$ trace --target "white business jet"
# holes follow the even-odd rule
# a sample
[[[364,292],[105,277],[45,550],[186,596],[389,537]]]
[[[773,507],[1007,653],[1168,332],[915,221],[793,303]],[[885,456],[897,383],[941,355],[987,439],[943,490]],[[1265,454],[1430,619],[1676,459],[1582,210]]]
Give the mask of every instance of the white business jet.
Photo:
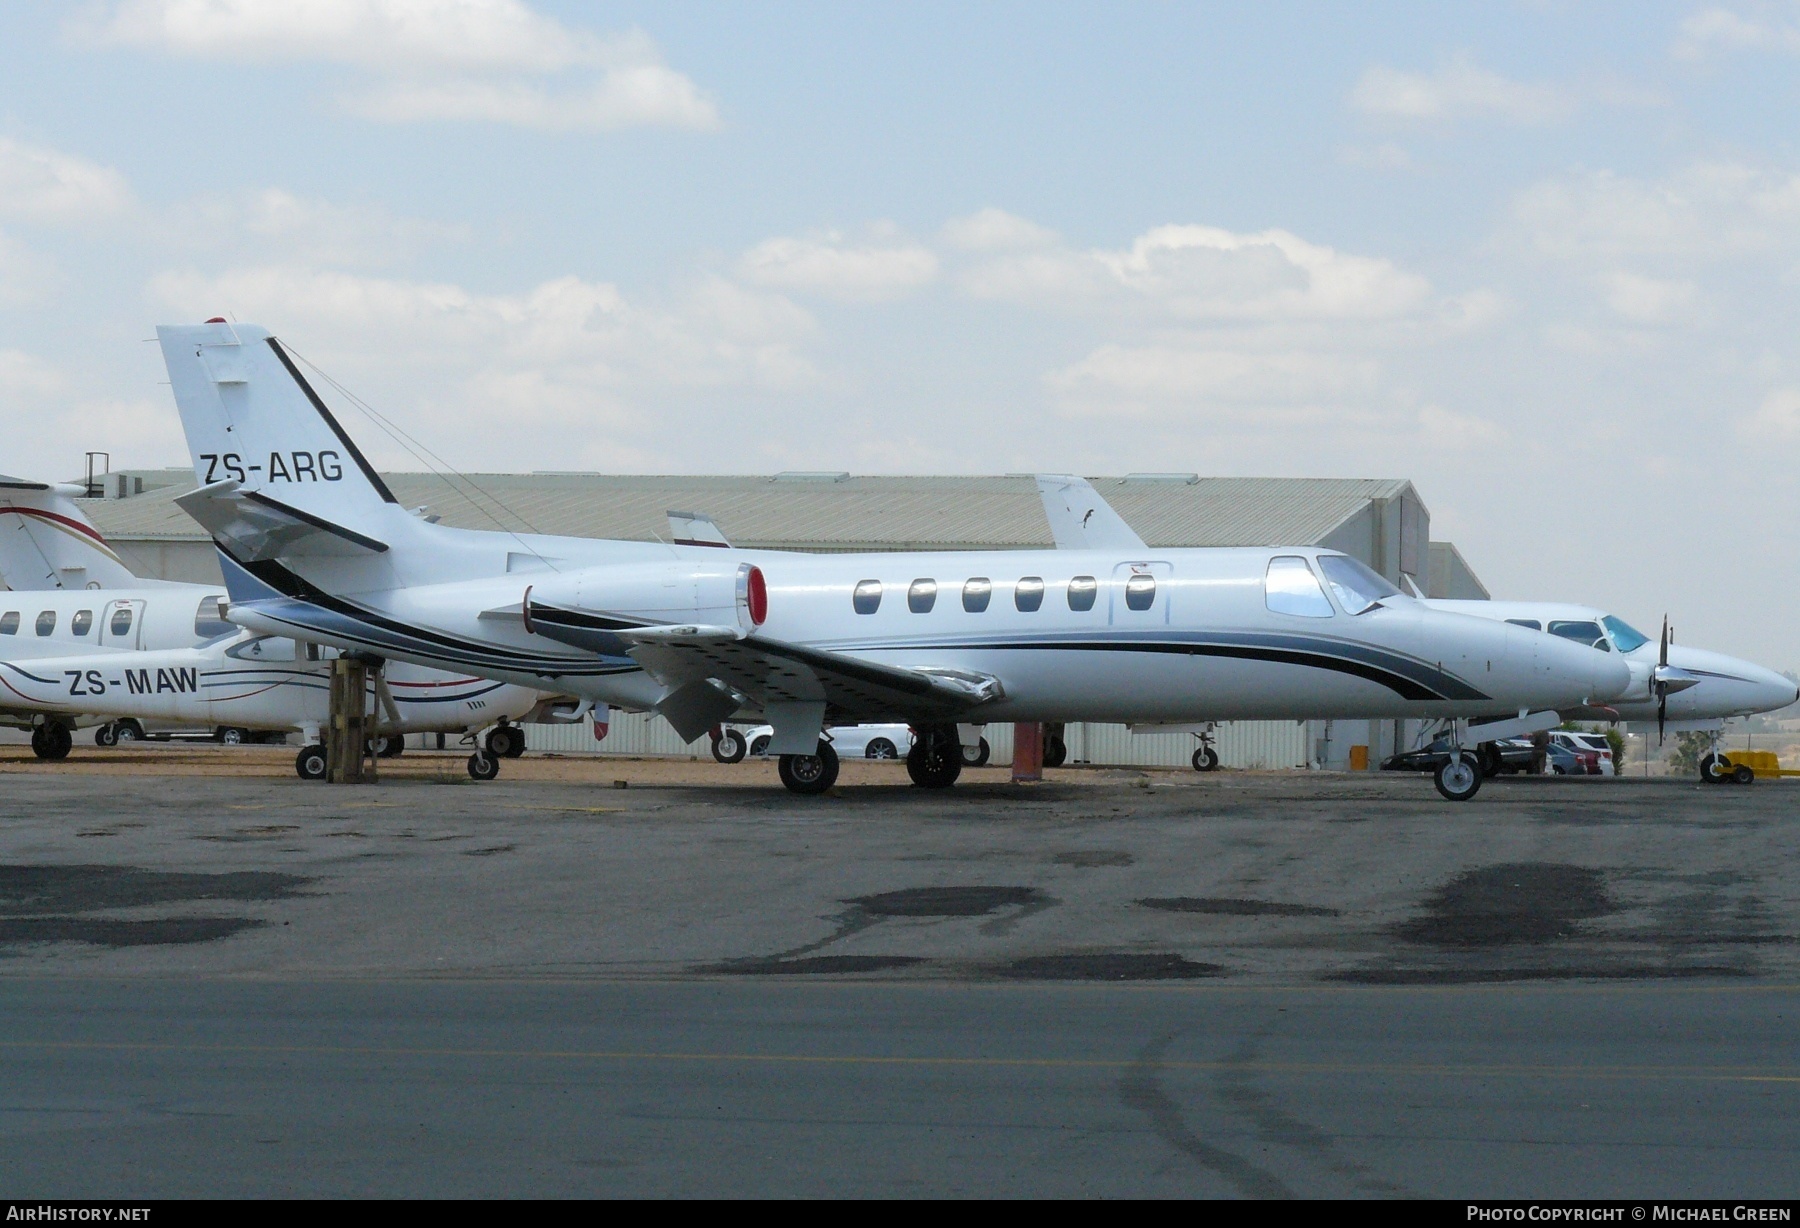
[[[295,764],[302,778],[321,779],[327,767],[318,732],[327,719],[330,662],[338,650],[248,631],[222,618],[225,595],[211,587],[140,579],[133,575],[73,499],[80,489],[0,477],[0,576],[14,591],[0,594],[0,724],[31,729],[33,750],[42,758],[63,759],[72,747],[72,729],[97,724],[96,742],[104,747],[140,738],[148,724],[212,729],[225,742],[242,741],[256,731],[301,731],[305,742]],[[397,753],[407,732],[473,733],[491,725],[485,754],[471,755],[469,771],[480,780],[493,777],[500,759],[523,752],[523,731],[512,721],[580,720],[590,705],[489,679],[403,665],[386,672],[374,687],[376,737],[386,754]]]
[[[920,786],[951,785],[980,723],[995,721],[1152,721],[1323,717],[1554,718],[1556,708],[1607,700],[1629,686],[1629,671],[1617,656],[1501,623],[1428,609],[1345,555],[1311,547],[948,552],[823,555],[463,530],[427,523],[400,505],[306,379],[291,351],[261,327],[215,322],[157,329],[201,487],[178,501],[214,536],[232,599],[229,618],[257,631],[329,643],[377,656],[472,672],[664,716],[688,740],[727,718],[764,717],[783,781],[795,793],[821,793],[835,781],[838,760],[825,733],[830,724],[900,719],[920,729],[907,768]],[[1451,754],[1436,783],[1448,798],[1472,797],[1481,780],[1472,755]]]

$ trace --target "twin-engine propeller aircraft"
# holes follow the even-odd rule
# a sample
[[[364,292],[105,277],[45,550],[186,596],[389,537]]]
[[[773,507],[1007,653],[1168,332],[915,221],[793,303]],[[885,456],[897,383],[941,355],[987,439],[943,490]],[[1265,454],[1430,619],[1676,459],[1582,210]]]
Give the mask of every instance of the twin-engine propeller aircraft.
[[[1346,555],[1310,547],[1153,550],[1149,548],[824,555],[456,529],[426,522],[400,505],[302,373],[294,354],[261,327],[214,322],[157,329],[201,487],[179,501],[215,538],[231,596],[230,619],[253,629],[567,693],[631,710],[656,710],[690,741],[724,719],[768,721],[783,783],[799,794],[829,789],[838,766],[826,732],[831,724],[904,720],[920,731],[907,763],[914,782],[936,788],[954,783],[979,724],[994,721],[1170,722],[1215,719],[1465,717],[1506,713],[1537,728],[1559,708],[1609,699],[1629,686],[1629,671],[1617,656],[1506,624],[1428,609]],[[1472,797],[1481,780],[1472,755],[1450,755],[1436,783],[1448,798]]]
[[[1566,719],[1657,723],[1659,734],[1666,729],[1719,733],[1725,719],[1775,710],[1796,703],[1800,689],[1792,679],[1749,662],[1717,653],[1674,645],[1666,617],[1659,641],[1654,642],[1618,617],[1596,608],[1566,603],[1431,599],[1422,602],[1431,609],[1495,620],[1582,644],[1600,652],[1616,652],[1630,670],[1630,686],[1614,699],[1560,712]],[[1085,479],[1069,475],[1040,475],[1037,480],[1047,519],[1059,550],[1091,546],[1097,533],[1119,548],[1142,545],[1141,539]],[[1506,735],[1492,732],[1507,722],[1472,724],[1468,734],[1482,741],[1481,755],[1490,775],[1498,772],[1499,750],[1488,740]],[[1700,760],[1701,777],[1714,783],[1732,779],[1729,760],[1717,752],[1716,747]]]
[[[1719,732],[1725,719],[1777,710],[1800,700],[1800,686],[1786,676],[1739,658],[1673,643],[1666,620],[1656,641],[1612,614],[1590,606],[1549,602],[1430,600],[1431,608],[1497,620],[1587,645],[1600,652],[1615,653],[1631,670],[1631,685],[1625,692],[1595,709],[1565,713],[1569,718],[1656,723],[1660,732],[1668,730]],[[1716,747],[1700,761],[1701,777],[1713,783],[1731,779],[1729,760],[1718,752]]]
[[[224,594],[209,586],[141,580],[129,571],[72,497],[79,489],[0,477],[0,577],[16,591],[0,594],[0,723],[31,730],[33,750],[42,758],[61,759],[71,751],[74,729],[97,724],[96,742],[104,747],[143,737],[146,727],[173,726],[210,730],[223,741],[241,741],[256,732],[299,731],[305,740],[295,765],[303,779],[324,778],[327,764],[318,733],[327,720],[331,662],[339,649],[249,631],[223,619]],[[491,725],[485,751],[470,756],[469,772],[479,780],[497,775],[498,760],[524,751],[524,733],[514,721],[580,719],[589,705],[490,679],[400,664],[373,682],[374,731],[384,754],[398,753],[407,732],[475,733]]]

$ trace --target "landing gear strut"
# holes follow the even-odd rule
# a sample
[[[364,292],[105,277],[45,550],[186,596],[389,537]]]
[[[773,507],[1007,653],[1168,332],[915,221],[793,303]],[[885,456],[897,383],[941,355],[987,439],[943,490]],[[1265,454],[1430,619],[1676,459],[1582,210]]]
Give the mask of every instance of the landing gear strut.
[[[946,788],[956,783],[963,766],[962,750],[955,726],[934,725],[919,727],[906,760],[909,777],[916,786],[927,788]]]

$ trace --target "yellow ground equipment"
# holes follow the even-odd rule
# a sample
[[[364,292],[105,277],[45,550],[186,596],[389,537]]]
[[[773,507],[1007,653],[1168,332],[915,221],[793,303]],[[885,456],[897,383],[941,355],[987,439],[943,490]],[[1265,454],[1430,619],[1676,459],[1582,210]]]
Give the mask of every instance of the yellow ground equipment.
[[[1800,777],[1800,769],[1785,769],[1780,766],[1777,755],[1773,751],[1739,750],[1724,752],[1732,770],[1747,767],[1753,774],[1755,779],[1776,779],[1782,777]]]

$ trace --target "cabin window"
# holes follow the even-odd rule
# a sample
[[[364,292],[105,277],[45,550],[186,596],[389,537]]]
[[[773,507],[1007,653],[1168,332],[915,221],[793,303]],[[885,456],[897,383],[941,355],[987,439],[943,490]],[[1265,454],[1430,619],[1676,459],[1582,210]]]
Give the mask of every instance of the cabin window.
[[[0,616],[0,634],[7,635],[16,635],[20,624],[20,614],[16,611],[9,611]]]
[[[227,607],[227,599],[217,596],[209,596],[201,600],[197,609],[194,627],[196,636],[207,639],[236,631],[237,627],[225,619],[224,614]]]
[[[1596,622],[1582,620],[1551,620],[1547,626],[1550,634],[1588,645],[1604,651],[1611,650],[1604,634]]]
[[[133,610],[127,606],[115,609],[109,621],[109,634],[114,637],[124,637],[128,635],[131,629],[133,620]]]
[[[1533,619],[1506,619],[1507,623],[1525,628],[1534,631],[1541,631],[1542,627],[1540,621]]]
[[[1153,606],[1156,593],[1156,581],[1152,575],[1133,575],[1127,580],[1126,591],[1126,605],[1129,610],[1138,611],[1147,611]]]
[[[1383,599],[1400,595],[1400,590],[1360,561],[1344,555],[1320,554],[1317,559],[1319,567],[1346,614],[1358,615],[1378,606]]]
[[[982,613],[988,608],[992,593],[991,581],[985,577],[967,579],[963,588],[962,603],[966,612],[975,613]]]
[[[874,614],[879,608],[882,596],[882,585],[880,581],[871,579],[858,582],[853,590],[853,608],[857,614],[866,615]]]
[[[1034,612],[1040,609],[1044,597],[1045,585],[1041,577],[1023,577],[1015,585],[1015,605],[1020,612]]]
[[[1297,556],[1275,556],[1268,563],[1265,581],[1265,599],[1267,607],[1273,612],[1304,617],[1324,618],[1333,616],[1334,610],[1304,558]]]
[[[1621,653],[1629,653],[1650,642],[1648,637],[1615,616],[1607,615],[1602,618],[1602,623],[1611,634],[1612,641]]]
[[[57,621],[57,613],[53,610],[45,610],[39,614],[36,620],[35,627],[36,634],[41,637],[50,635],[54,632]]]
[[[1091,576],[1078,576],[1071,579],[1068,586],[1067,597],[1069,608],[1074,611],[1090,611],[1094,606],[1097,595],[1097,580]]]
[[[70,628],[72,635],[79,637],[86,636],[92,627],[94,619],[92,610],[80,610],[74,614],[71,621]]]
[[[909,587],[907,597],[909,610],[916,614],[928,613],[933,609],[937,594],[937,584],[934,579],[920,578],[913,581]]]

